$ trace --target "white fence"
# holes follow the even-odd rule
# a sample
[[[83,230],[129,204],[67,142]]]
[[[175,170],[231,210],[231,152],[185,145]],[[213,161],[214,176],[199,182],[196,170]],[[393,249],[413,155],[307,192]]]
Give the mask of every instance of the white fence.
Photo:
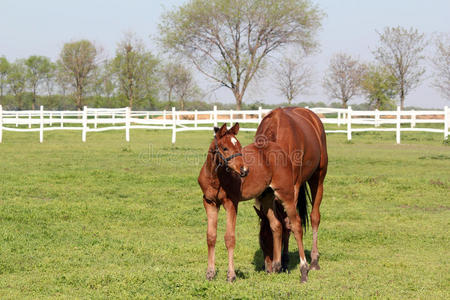
[[[172,143],[176,143],[176,133],[184,131],[212,130],[212,126],[216,126],[220,123],[233,123],[238,122],[249,125],[253,123],[253,127],[246,128],[241,125],[241,131],[256,131],[257,126],[265,115],[269,113],[270,109],[247,110],[243,111],[223,110],[217,110],[216,105],[212,111],[176,111],[174,107],[169,111],[132,111],[128,108],[111,109],[101,108],[90,108],[84,107],[83,111],[47,111],[41,106],[39,111],[3,111],[0,104],[0,144],[2,141],[3,131],[30,132],[39,132],[39,139],[42,144],[44,137],[44,132],[54,130],[81,130],[82,142],[86,142],[87,132],[97,132],[113,130],[125,130],[125,140],[130,142],[130,129],[159,129],[172,131]],[[444,110],[428,111],[401,111],[399,107],[394,111],[353,111],[351,107],[347,109],[325,108],[312,108],[321,118],[323,124],[333,124],[346,129],[326,130],[327,133],[347,133],[347,139],[351,141],[353,132],[377,131],[391,131],[396,132],[396,142],[400,143],[401,132],[409,131],[443,133],[443,138],[448,139],[450,119],[448,106]],[[418,124],[443,124],[442,129],[426,127],[418,128]],[[401,126],[410,123],[410,127]]]

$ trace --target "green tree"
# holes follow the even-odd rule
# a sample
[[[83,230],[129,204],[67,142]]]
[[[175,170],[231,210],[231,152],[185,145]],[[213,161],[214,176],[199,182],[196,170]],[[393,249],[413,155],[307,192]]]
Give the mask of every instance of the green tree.
[[[0,106],[3,102],[3,98],[5,89],[7,82],[7,78],[10,67],[10,64],[6,58],[7,57],[0,57]]]
[[[425,35],[420,33],[414,28],[406,29],[399,26],[394,28],[386,27],[382,33],[378,33],[380,40],[380,46],[373,52],[377,61],[378,61],[388,69],[395,78],[397,82],[401,108],[403,109],[406,95],[413,89],[417,87],[426,70],[420,63],[424,60],[423,52],[428,43],[425,39]]]
[[[136,38],[134,34],[128,33],[120,43],[119,43],[113,63],[113,72],[121,92],[126,98],[128,102],[128,106],[132,108],[136,101],[141,101],[147,97],[151,97],[152,89],[152,85],[156,83],[156,68],[158,64],[158,60],[148,51],[146,50],[142,40]]]
[[[36,100],[37,92],[39,87],[44,81],[47,75],[47,74],[51,72],[51,62],[49,58],[42,56],[36,56],[34,55],[29,57],[29,58],[25,60],[25,64],[27,69],[26,76],[27,80],[27,84],[32,94],[32,109],[35,110],[36,108]]]
[[[361,87],[364,95],[367,97],[369,106],[374,109],[382,110],[386,110],[395,107],[395,102],[393,100],[398,93],[396,77],[392,75],[389,70],[382,66],[374,65],[372,64],[367,66],[361,82]]]
[[[266,57],[290,44],[301,46],[306,52],[315,49],[316,45],[314,38],[320,25],[322,14],[309,0],[193,0],[165,14],[159,26],[160,41],[163,47],[175,54],[179,54],[189,59],[200,72],[220,85],[231,90],[236,100],[236,107],[240,111],[244,95],[251,81],[262,68]]]
[[[97,68],[99,56],[99,50],[95,47],[93,43],[87,40],[78,41],[64,44],[63,48],[60,54],[60,58],[58,62],[60,66],[61,78],[69,81],[75,92],[75,103],[78,110],[82,110],[84,103],[84,97],[87,89],[93,82],[93,77],[95,69]]]
[[[435,53],[432,59],[432,63],[434,68],[434,76],[433,87],[437,89],[447,100],[450,100],[450,33],[444,33],[437,36],[435,40]]]
[[[18,110],[22,110],[23,106],[23,95],[25,90],[26,84],[26,69],[25,64],[23,60],[18,60],[11,64],[8,73],[7,81],[9,88],[14,95],[16,100],[16,106]]]

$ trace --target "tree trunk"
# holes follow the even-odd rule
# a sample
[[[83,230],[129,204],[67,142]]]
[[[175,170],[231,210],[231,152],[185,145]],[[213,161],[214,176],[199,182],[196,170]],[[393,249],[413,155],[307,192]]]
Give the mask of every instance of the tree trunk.
[[[243,96],[242,94],[238,92],[234,92],[234,94],[236,101],[236,110],[239,110],[240,112],[242,105],[242,100]]]
[[[182,98],[180,98],[180,108],[182,112],[184,109],[184,99]]]

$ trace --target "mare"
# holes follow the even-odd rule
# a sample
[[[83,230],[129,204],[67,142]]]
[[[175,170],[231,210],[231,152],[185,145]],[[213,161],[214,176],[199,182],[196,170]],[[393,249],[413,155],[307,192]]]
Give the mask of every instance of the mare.
[[[306,181],[310,185],[312,199],[311,222],[313,233],[313,244],[311,254],[311,269],[318,269],[317,233],[320,220],[319,209],[323,192],[323,183],[326,173],[328,161],[324,128],[318,116],[309,110],[301,108],[278,108],[268,114],[258,127],[254,142],[243,148],[236,138],[239,130],[238,122],[228,131],[225,123],[221,128],[215,128],[214,138],[209,147],[207,157],[198,177],[198,181],[203,193],[203,202],[207,216],[208,265],[206,275],[209,280],[215,278],[215,246],[217,234],[217,222],[219,209],[222,205],[226,211],[226,225],[225,242],[228,252],[228,264],[227,281],[234,281],[236,277],[234,266],[235,228],[238,202],[253,199],[259,202],[264,193],[273,193],[274,197],[280,201],[289,220],[289,224],[297,242],[300,260],[301,282],[306,282],[309,269],[303,246],[303,228],[306,223],[307,214],[306,209],[307,205],[305,191]],[[272,271],[278,272],[281,268],[282,225],[271,208],[266,213],[273,236],[273,252]]]

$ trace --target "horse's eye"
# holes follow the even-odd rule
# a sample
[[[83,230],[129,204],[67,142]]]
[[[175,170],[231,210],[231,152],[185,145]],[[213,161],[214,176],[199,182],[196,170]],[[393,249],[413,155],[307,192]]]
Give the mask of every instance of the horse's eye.
[[[224,151],[228,151],[228,148],[226,147],[223,148]]]

